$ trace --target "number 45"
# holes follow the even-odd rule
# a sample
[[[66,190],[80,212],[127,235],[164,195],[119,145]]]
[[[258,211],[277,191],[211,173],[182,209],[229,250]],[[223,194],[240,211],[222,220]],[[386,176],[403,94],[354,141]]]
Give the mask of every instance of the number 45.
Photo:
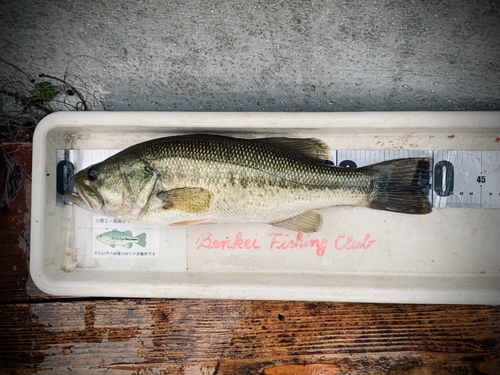
[[[485,176],[478,176],[476,181],[479,183],[485,183],[486,179],[485,180]]]

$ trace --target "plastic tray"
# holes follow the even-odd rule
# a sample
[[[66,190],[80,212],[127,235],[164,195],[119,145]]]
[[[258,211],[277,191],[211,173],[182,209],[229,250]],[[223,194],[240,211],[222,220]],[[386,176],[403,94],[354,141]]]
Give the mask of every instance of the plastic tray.
[[[34,140],[30,270],[33,280],[40,289],[50,294],[64,296],[267,299],[425,303],[500,304],[500,209],[439,208],[424,216],[403,215],[355,207],[331,207],[323,210],[324,222],[322,231],[314,234],[299,234],[263,224],[225,224],[193,226],[185,228],[138,228],[154,231],[158,253],[148,257],[134,256],[126,258],[99,257],[95,251],[96,217],[75,206],[56,206],[56,149],[121,149],[145,140],[176,134],[206,132],[244,137],[283,136],[320,138],[335,149],[420,150],[500,150],[500,114],[495,112],[259,113],[115,112],[61,112],[46,117],[37,127]],[[124,224],[109,223],[100,229],[125,229]]]

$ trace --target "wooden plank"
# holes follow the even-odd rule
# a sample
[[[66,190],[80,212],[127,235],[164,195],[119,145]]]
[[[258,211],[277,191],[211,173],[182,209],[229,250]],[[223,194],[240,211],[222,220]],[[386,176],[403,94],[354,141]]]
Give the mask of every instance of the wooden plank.
[[[37,370],[59,373],[87,371],[100,374],[112,369],[127,374],[171,373],[242,374],[315,374],[324,373],[377,374],[471,374],[479,372],[494,374],[500,362],[500,308],[492,306],[465,306],[291,302],[269,301],[147,300],[112,300],[7,304],[0,308],[0,368],[13,373],[26,373]]]
[[[20,301],[32,298],[45,298],[45,296],[34,284],[29,276],[28,268],[29,256],[30,228],[31,182],[32,154],[32,145],[28,143],[1,143],[1,147],[15,157],[22,169],[22,179],[20,189],[14,201],[5,209],[0,211],[0,247],[2,251],[2,262],[0,262],[0,273],[2,277],[2,288],[0,288],[0,301]]]

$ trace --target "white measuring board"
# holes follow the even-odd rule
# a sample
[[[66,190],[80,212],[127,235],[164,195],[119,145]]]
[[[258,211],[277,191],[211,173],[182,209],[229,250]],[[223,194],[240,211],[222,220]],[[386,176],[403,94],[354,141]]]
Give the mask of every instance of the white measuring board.
[[[45,117],[36,128],[33,147],[30,272],[37,286],[46,293],[64,296],[246,299],[363,302],[500,304],[500,209],[500,157],[500,112],[418,112],[305,113],[147,112],[91,112],[61,112]],[[350,206],[322,208],[323,228],[315,233],[295,232],[262,223],[229,223],[180,227],[158,226],[158,239],[144,231],[155,226],[136,227],[134,223],[122,223],[64,203],[64,193],[72,189],[70,176],[78,171],[132,145],[153,139],[187,133],[222,134],[254,138],[266,136],[271,137],[320,138],[329,145],[336,165],[344,167],[358,167],[390,159],[424,156],[429,158],[429,172],[414,176],[415,184],[426,186],[434,208],[430,215],[405,215]],[[151,250],[141,247],[144,239]],[[119,237],[115,230],[128,236]]]
[[[432,169],[429,183],[430,199],[434,208],[500,208],[500,151],[461,151],[441,150],[437,151],[429,150],[332,150],[332,158],[335,164],[341,167],[356,168],[388,160],[404,158],[427,157],[432,160]],[[73,190],[71,176],[76,172],[117,153],[122,150],[57,150],[57,205],[67,204],[64,197],[64,191]]]

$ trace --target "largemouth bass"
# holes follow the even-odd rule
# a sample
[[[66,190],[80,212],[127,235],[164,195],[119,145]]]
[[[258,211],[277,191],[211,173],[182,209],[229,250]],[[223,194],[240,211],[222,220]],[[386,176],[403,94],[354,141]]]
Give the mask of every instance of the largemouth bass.
[[[142,233],[136,236],[133,236],[131,231],[128,230],[123,232],[114,229],[114,230],[103,233],[96,236],[97,240],[114,248],[116,246],[121,246],[130,249],[134,243],[142,247],[146,247],[146,234]]]
[[[318,139],[269,138],[255,139],[242,139],[212,135],[185,135],[156,139],[132,146],[77,173],[72,179],[76,192],[67,193],[68,201],[94,212],[128,221],[167,225],[185,225],[209,222],[261,222],[284,228],[308,233],[319,230],[323,220],[317,209],[337,205],[358,205],[380,210],[414,214],[425,214],[431,211],[426,184],[421,181],[421,177],[429,174],[429,160],[425,158],[397,159],[355,169],[336,167],[329,159],[329,148]]]

